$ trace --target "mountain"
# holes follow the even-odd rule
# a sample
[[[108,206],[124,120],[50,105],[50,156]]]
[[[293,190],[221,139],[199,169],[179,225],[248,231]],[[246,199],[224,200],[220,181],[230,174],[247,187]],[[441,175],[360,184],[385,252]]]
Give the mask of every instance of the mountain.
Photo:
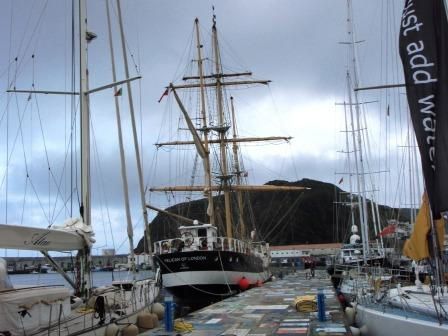
[[[303,191],[249,192],[244,193],[244,219],[246,223],[256,223],[257,239],[268,241],[272,245],[309,244],[339,242],[346,242],[350,234],[349,229],[351,225],[349,194],[333,184],[309,179],[303,179],[296,182],[290,182],[278,180],[268,182],[267,185],[288,186],[300,186],[310,188]],[[159,213],[151,223],[151,241],[156,241],[177,235],[178,220],[165,214]],[[206,223],[207,219],[206,212],[207,205],[205,198],[194,201],[178,204],[166,209],[167,211]],[[395,219],[401,221],[409,221],[410,215],[410,209],[397,209],[379,205],[380,216],[384,227],[388,219]],[[217,225],[221,232],[225,221],[219,219],[224,212],[222,196],[216,196],[214,200],[218,214]],[[143,237],[136,248],[136,253],[143,251]],[[251,231],[253,226],[246,224]],[[234,224],[234,231],[239,229]],[[238,222],[235,217],[232,222]],[[354,202],[358,198],[354,195]],[[184,222],[180,225],[189,225]]]

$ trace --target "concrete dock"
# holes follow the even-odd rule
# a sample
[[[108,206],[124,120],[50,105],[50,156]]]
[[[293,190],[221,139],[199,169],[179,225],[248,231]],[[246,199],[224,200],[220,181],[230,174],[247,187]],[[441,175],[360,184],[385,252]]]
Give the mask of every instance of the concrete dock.
[[[176,320],[176,330],[172,332],[166,332],[163,326],[145,333],[145,336],[178,335],[206,336],[225,335],[241,336],[296,335],[318,336],[329,335],[351,335],[350,330],[344,324],[344,317],[342,309],[337,299],[329,278],[324,270],[316,270],[316,276],[312,279],[306,271],[299,271],[285,275],[282,279],[278,278],[259,287],[251,289],[197,311],[193,312],[182,318]],[[319,288],[323,290],[325,297],[325,321],[319,321],[317,312],[303,312],[297,311],[294,305],[294,299],[299,296],[316,295]]]

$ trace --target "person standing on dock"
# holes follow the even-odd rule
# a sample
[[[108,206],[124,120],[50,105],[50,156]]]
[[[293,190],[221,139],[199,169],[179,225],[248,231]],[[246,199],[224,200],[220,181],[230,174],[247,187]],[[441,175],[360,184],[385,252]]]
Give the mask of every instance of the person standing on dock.
[[[310,271],[311,277],[313,277],[314,279],[315,273],[315,262],[316,261],[312,260],[310,262]]]

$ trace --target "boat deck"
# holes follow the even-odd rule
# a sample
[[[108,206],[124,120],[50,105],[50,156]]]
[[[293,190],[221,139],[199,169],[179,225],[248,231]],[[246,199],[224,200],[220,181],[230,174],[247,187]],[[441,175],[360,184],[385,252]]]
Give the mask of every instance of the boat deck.
[[[285,335],[306,335],[310,336],[325,335],[351,335],[350,331],[344,324],[344,317],[342,309],[337,299],[329,278],[324,270],[316,270],[315,278],[309,278],[308,273],[302,270],[287,275],[265,284],[261,287],[254,288],[189,314],[175,321],[177,326],[185,329],[172,332],[166,332],[163,327],[146,332],[142,335],[149,336],[173,335],[210,336],[218,335],[251,336]],[[322,288],[325,295],[326,321],[319,321],[317,312],[298,312],[294,305],[294,300],[297,296],[316,295],[318,288]]]

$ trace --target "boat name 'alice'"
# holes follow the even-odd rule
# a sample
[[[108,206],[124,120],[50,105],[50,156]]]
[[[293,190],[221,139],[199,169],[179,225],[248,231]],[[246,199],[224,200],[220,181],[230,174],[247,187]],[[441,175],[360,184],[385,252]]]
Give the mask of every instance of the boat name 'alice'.
[[[168,263],[187,261],[202,261],[207,259],[207,257],[205,256],[192,256],[190,257],[180,257],[167,259],[163,262]]]
[[[46,239],[50,232],[49,230],[48,232],[42,235],[38,233],[33,234],[30,240],[30,241],[25,240],[24,243],[25,245],[44,246],[51,244],[49,243],[51,242]]]

